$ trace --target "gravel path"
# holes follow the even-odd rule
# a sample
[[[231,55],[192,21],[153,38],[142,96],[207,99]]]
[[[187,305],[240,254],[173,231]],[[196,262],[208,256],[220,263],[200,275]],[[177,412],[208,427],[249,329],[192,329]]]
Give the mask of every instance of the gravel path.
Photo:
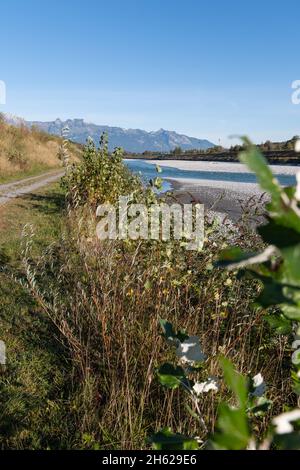
[[[64,172],[62,171],[58,171],[54,172],[49,172],[42,175],[37,176],[24,179],[1,185],[0,186],[0,206],[4,205],[12,199],[29,193],[45,186],[58,180],[63,176]]]

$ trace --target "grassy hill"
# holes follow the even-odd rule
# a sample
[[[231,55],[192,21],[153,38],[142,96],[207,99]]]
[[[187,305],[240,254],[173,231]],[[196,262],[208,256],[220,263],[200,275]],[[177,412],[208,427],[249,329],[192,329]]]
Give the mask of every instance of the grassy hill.
[[[34,175],[49,170],[61,167],[61,163],[59,157],[59,153],[62,142],[60,137],[49,135],[35,128],[29,129],[24,126],[16,127],[5,122],[0,116],[0,182],[6,181],[15,178]],[[69,148],[70,158],[77,160],[81,152],[81,148],[78,144],[70,143]]]

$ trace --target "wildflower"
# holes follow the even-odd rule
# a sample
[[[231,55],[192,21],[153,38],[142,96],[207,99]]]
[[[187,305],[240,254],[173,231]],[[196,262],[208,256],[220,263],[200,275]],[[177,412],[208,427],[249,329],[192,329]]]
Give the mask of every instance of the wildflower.
[[[232,279],[231,278],[227,278],[224,284],[226,286],[231,286],[232,284]]]
[[[206,393],[210,391],[218,391],[219,389],[218,381],[216,377],[210,376],[212,377],[208,377],[207,381],[201,383],[197,382],[195,384],[193,387],[194,392],[198,395],[203,394],[201,393]]]
[[[293,432],[294,429],[292,424],[290,423],[300,420],[300,409],[295,409],[295,410],[281,414],[275,418],[272,421],[276,429],[275,430],[277,434],[285,434]]]
[[[134,290],[131,288],[127,291],[126,296],[128,297],[132,297],[134,294]]]
[[[177,357],[184,362],[191,363],[204,361],[206,358],[205,354],[202,352],[200,342],[198,336],[191,336],[183,342],[178,345],[176,352]]]
[[[251,393],[252,396],[256,397],[260,397],[264,395],[266,391],[266,385],[264,381],[263,376],[259,373],[253,377],[252,382],[253,391]]]
[[[221,318],[226,319],[228,316],[228,312],[229,311],[225,310],[221,312],[220,315]]]

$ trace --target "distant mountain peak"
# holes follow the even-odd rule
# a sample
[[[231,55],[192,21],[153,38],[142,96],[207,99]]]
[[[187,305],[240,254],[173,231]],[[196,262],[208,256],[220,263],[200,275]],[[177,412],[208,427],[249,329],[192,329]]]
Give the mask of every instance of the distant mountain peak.
[[[30,126],[34,125],[45,132],[56,135],[61,135],[63,127],[68,127],[69,131],[68,135],[70,139],[76,142],[84,144],[89,136],[96,142],[94,143],[98,143],[103,132],[108,133],[109,145],[110,151],[116,147],[121,147],[130,152],[141,153],[145,151],[168,152],[179,146],[184,150],[195,149],[206,149],[214,146],[214,144],[205,139],[201,139],[180,134],[174,131],[169,131],[162,128],[156,131],[149,132],[139,129],[126,129],[119,127],[114,127],[103,125],[98,125],[87,122],[82,118],[68,119],[64,122],[59,118],[49,122],[35,121],[25,121],[19,118],[15,117],[11,121],[12,124],[19,125],[22,123]]]

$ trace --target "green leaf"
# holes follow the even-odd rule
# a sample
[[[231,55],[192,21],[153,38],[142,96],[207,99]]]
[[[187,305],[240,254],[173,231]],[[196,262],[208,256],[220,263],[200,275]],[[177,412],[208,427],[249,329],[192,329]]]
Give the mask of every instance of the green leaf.
[[[288,228],[284,226],[280,225],[273,220],[270,219],[268,224],[261,226],[257,228],[258,233],[260,234],[264,241],[279,248],[279,249],[295,245],[300,244],[300,233],[291,228]]]
[[[287,335],[291,333],[292,331],[292,324],[290,320],[285,317],[281,314],[269,314],[271,315],[266,315],[264,318],[269,324],[271,328],[273,328],[278,335]]]
[[[235,395],[239,403],[239,407],[245,407],[247,402],[248,394],[248,379],[236,371],[235,370],[231,362],[224,357],[220,359],[220,363],[222,367],[225,380],[227,385]]]
[[[224,250],[220,253],[218,261],[214,264],[219,267],[229,267],[234,263],[247,260],[255,255],[255,253],[245,253],[241,248],[237,247],[231,247]]]
[[[300,307],[298,306],[282,305],[281,307],[284,315],[289,319],[292,320],[299,321],[300,323]]]
[[[159,319],[159,322],[161,327],[163,331],[163,335],[164,335],[166,339],[170,339],[174,340],[176,337],[176,333],[173,328],[173,326],[171,323],[164,319]]]
[[[275,248],[272,246],[268,246],[263,252],[259,253],[244,253],[241,249],[237,247],[225,250],[221,254],[217,266],[224,267],[228,269],[239,269],[244,268],[251,265],[259,264],[267,262],[275,253]]]
[[[300,287],[299,283],[300,279],[300,244],[296,244],[298,245],[288,247],[281,250],[284,260],[285,276],[289,282],[294,283]],[[299,222],[300,225],[300,219]]]
[[[178,366],[179,367],[174,367],[172,364],[166,363],[159,368],[158,373],[159,380],[161,384],[162,385],[167,388],[174,389],[178,388],[182,383],[186,382],[186,378],[185,373],[182,367]]]
[[[180,331],[176,332],[175,331],[172,324],[166,320],[164,319],[159,319],[159,321],[161,328],[162,328],[164,337],[168,340],[182,342],[189,338],[189,336],[182,330],[178,330]]]
[[[250,408],[249,411],[256,416],[262,416],[269,411],[273,403],[272,401],[267,399],[264,397],[259,397],[259,398],[256,405]]]
[[[181,434],[173,433],[170,428],[165,428],[157,433],[151,436],[150,440],[155,450],[198,450],[199,446],[198,442],[194,439]]]
[[[280,305],[285,304],[292,305],[296,305],[295,301],[291,298],[286,295],[287,288],[292,288],[289,285],[278,282],[271,277],[267,276],[260,275],[259,273],[253,273],[253,275],[263,283],[263,289],[257,298],[256,303],[265,308],[269,307],[273,305]]]
[[[244,409],[233,409],[223,402],[219,408],[219,415],[217,425],[217,431],[214,436],[212,441],[215,448],[230,450],[241,450],[247,447],[250,437],[247,417]]]
[[[258,182],[263,190],[267,191],[272,197],[276,201],[280,200],[282,191],[280,186],[277,180],[274,176],[265,158],[259,150],[248,139],[244,137],[243,139],[245,144],[248,146],[248,149],[239,155],[240,160],[247,165],[249,169],[253,171],[256,175]]]

